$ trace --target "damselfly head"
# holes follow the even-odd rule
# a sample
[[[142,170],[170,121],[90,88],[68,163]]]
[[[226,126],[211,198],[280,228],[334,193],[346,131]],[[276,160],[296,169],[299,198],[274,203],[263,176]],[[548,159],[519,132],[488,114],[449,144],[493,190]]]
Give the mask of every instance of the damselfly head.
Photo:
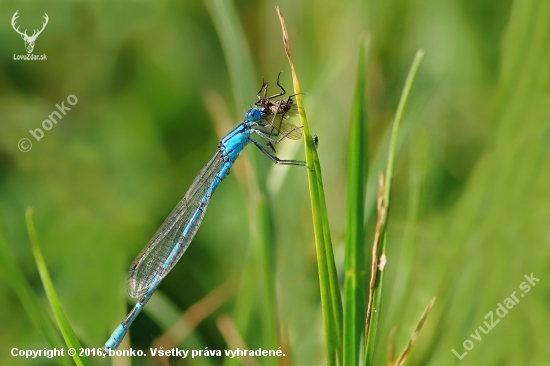
[[[245,117],[248,121],[255,122],[259,121],[263,116],[264,118],[264,113],[265,109],[263,107],[257,106],[250,109],[245,113]]]

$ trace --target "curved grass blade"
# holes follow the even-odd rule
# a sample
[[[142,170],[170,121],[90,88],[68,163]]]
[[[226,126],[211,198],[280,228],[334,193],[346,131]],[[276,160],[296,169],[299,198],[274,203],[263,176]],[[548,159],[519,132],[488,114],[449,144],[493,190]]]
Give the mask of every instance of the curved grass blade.
[[[300,119],[303,127],[306,161],[308,168],[308,177],[317,255],[323,316],[324,331],[326,350],[326,365],[342,365],[342,322],[343,316],[342,301],[338,283],[329,227],[320,165],[314,141],[310,132],[301,94],[300,87],[292,59],[287,29],[282,15],[278,7],[276,8],[282,28],[284,46],[289,61]]]
[[[343,359],[344,365],[358,365],[364,351],[364,329],[366,309],[365,301],[366,293],[364,204],[366,177],[368,170],[366,125],[367,121],[365,100],[366,70],[368,55],[369,41],[363,38],[360,43],[355,94],[352,107],[349,137],[347,191],[347,215],[345,261],[344,295],[343,332]]]
[[[395,366],[402,366],[404,363],[424,323],[437,297],[433,297],[430,301],[424,311],[418,323],[405,348],[395,363]]]
[[[32,218],[33,211],[31,207],[26,210],[26,222],[32,250],[41,280],[61,332],[68,348],[72,348],[79,350],[81,347],[80,343],[77,338],[64,313],[52,283],[47,267],[40,249],[38,239]],[[78,366],[92,366],[88,358],[80,356],[78,351],[73,357],[73,359]]]
[[[389,208],[389,200],[390,196],[397,141],[404,113],[416,76],[425,52],[421,49],[417,51],[407,77],[399,103],[394,121],[388,156],[385,178],[381,178],[381,189],[378,201],[378,206],[379,216],[373,249],[372,266],[369,299],[369,304],[367,310],[367,319],[365,328],[366,340],[366,365],[373,365],[374,355],[376,347],[376,340],[384,276],[385,272],[383,263],[379,262],[379,258],[385,258],[387,215]]]
[[[34,324],[44,336],[50,348],[60,349],[64,348],[64,344],[54,324],[49,315],[44,309],[28,282],[15,261],[2,234],[0,232],[0,259],[1,267],[5,273],[7,278],[29,317]],[[67,355],[60,357],[55,357],[59,364],[69,366],[73,364]]]

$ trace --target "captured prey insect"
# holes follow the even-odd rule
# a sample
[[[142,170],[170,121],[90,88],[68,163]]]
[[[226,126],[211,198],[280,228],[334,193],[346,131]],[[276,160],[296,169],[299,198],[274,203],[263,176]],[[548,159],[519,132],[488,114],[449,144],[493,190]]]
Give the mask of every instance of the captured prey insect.
[[[257,141],[252,138],[253,133],[265,140],[272,146],[287,138],[295,140],[301,138],[302,130],[287,120],[295,107],[292,97],[273,100],[286,94],[277,77],[277,85],[282,89],[280,93],[267,97],[268,83],[264,82],[258,94],[258,99],[254,106],[245,113],[245,120],[230,132],[220,141],[216,153],[200,171],[185,195],[134,261],[130,267],[127,283],[127,289],[130,296],[139,300],[127,316],[115,330],[105,344],[103,350],[107,354],[118,347],[132,323],[141,311],[161,282],[182,256],[193,239],[201,223],[211,196],[219,184],[228,174],[230,169],[245,146],[252,143],[275,164],[306,166],[306,162],[294,160],[282,160],[271,153]]]

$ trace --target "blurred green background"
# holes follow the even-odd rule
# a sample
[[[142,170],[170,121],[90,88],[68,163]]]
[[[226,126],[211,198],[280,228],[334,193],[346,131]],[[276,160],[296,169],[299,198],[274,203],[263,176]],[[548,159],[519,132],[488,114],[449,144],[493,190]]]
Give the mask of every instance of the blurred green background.
[[[274,6],[279,4],[287,23],[312,133],[317,135],[337,267],[342,276],[345,228],[346,146],[359,40],[363,32],[371,36],[368,76],[369,158],[371,165],[367,192],[368,244],[372,239],[377,172],[385,165],[391,121],[415,50],[425,48],[426,56],[413,90],[400,135],[389,225],[385,293],[382,305],[377,364],[385,364],[389,330],[397,324],[396,349],[402,350],[431,296],[438,298],[410,356],[410,365],[550,365],[550,168],[550,2],[544,0],[300,1],[251,1],[161,2],[145,1],[97,2],[0,1],[0,228],[15,259],[47,309],[47,303],[30,249],[24,218],[25,209],[32,205],[41,246],[65,312],[84,346],[99,348],[130,308],[124,284],[129,265],[183,195],[199,170],[215,151],[219,138],[215,128],[231,129],[218,121],[240,122],[247,107],[253,104],[263,76],[274,85],[277,73],[283,69],[282,84],[293,89]],[[254,234],[246,185],[236,180],[240,165],[218,188],[195,240],[131,328],[128,347],[146,350],[185,311],[224,283],[227,300],[213,307],[179,347],[186,349],[231,349],[219,328],[224,315],[235,318],[235,308],[249,304],[247,331],[240,335],[248,348],[263,347],[260,321],[261,281],[243,286],[255,265],[250,239]],[[281,344],[287,354],[281,365],[323,365],[324,359],[319,288],[306,172],[299,168],[274,167],[265,159],[269,172],[260,176],[269,188],[274,227],[276,288]],[[49,346],[24,311],[4,272],[0,269],[0,365],[51,365],[56,360],[11,358],[10,349],[39,349]],[[211,13],[221,3],[235,10],[253,61],[247,100],[239,100]],[[531,274],[540,280],[496,326],[478,342],[470,337],[485,318]],[[14,61],[13,54],[26,54],[22,38],[11,28],[10,19],[18,9],[21,29],[38,28],[46,11],[50,22],[35,43],[34,55],[47,54],[47,61]],[[79,102],[38,142],[30,134],[72,93]],[[287,141],[278,150],[279,157],[303,159],[302,143]],[[171,365],[220,365],[222,358],[173,359]],[[115,359],[115,364],[160,364],[157,358]],[[28,153],[17,149],[21,138],[29,138],[34,145]],[[461,361],[450,350],[463,354],[466,338],[475,345]],[[111,364],[109,360],[91,358],[95,365]],[[249,148],[245,157],[261,158]]]

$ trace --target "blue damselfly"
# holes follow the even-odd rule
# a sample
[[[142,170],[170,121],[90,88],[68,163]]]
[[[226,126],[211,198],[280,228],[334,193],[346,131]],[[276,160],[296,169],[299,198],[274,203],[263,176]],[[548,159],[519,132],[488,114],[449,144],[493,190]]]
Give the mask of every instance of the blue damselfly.
[[[270,152],[259,142],[253,139],[251,135],[256,135],[267,142],[275,153],[274,145],[286,138],[295,140],[301,138],[302,130],[287,120],[295,108],[292,96],[280,99],[286,92],[280,84],[278,76],[277,85],[282,89],[280,93],[267,97],[268,84],[264,82],[258,94],[258,99],[254,106],[245,113],[245,120],[230,132],[220,141],[216,153],[200,171],[185,195],[131,265],[127,282],[128,294],[134,298],[140,298],[132,310],[112,334],[103,349],[106,354],[118,347],[133,322],[164,278],[182,256],[193,239],[201,223],[211,196],[219,184],[228,174],[235,161],[246,145],[252,143],[274,163],[281,164],[305,166],[306,162],[294,160],[281,160]]]

